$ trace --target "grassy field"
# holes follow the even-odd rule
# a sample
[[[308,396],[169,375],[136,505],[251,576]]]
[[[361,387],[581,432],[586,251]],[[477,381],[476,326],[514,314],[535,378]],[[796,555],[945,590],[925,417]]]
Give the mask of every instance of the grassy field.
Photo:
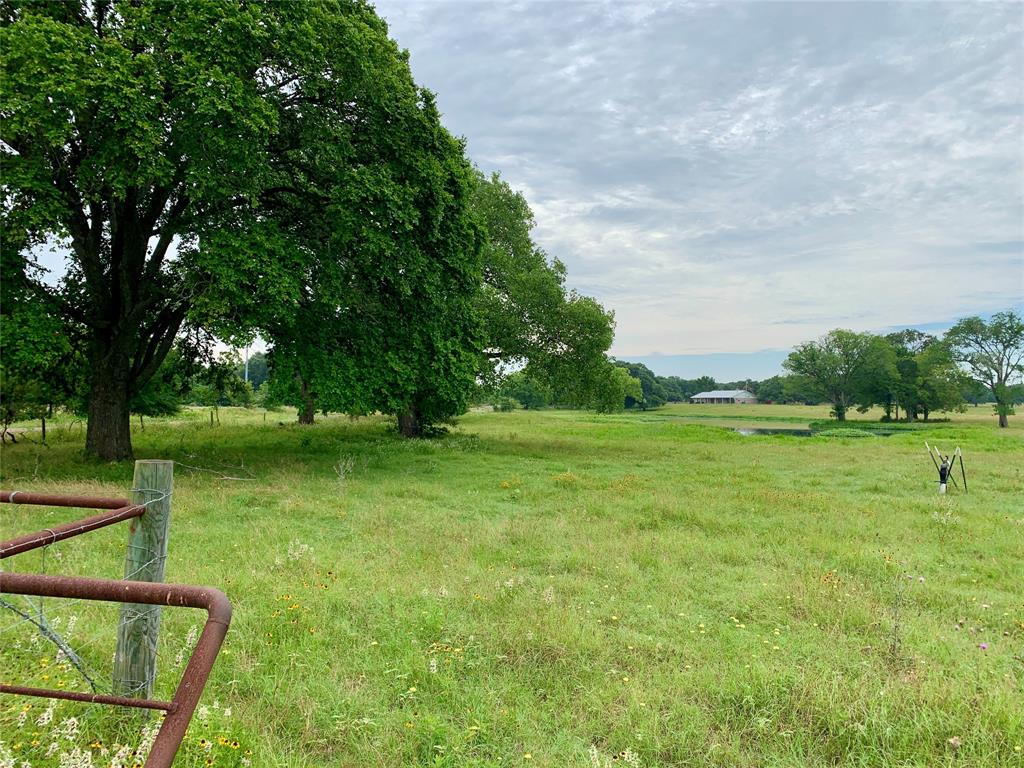
[[[999,431],[987,407],[920,431],[859,438],[743,436],[725,427],[807,424],[827,416],[827,408],[776,406],[673,406],[650,412],[604,416],[562,411],[469,414],[445,438],[402,442],[383,419],[332,417],[306,429],[292,424],[293,414],[223,409],[213,428],[205,411],[152,421],[134,435],[137,457],[178,460],[168,580],[221,586],[235,604],[234,622],[177,766],[337,766],[1022,766],[1024,754],[1024,416]],[[35,766],[56,766],[77,747],[97,765],[109,766],[120,745],[137,741],[138,721],[104,708],[60,703],[46,724],[46,701],[0,696],[0,753]],[[51,427],[49,448],[24,440],[2,453],[2,486],[25,490],[125,494],[131,483],[131,465],[99,465],[81,460],[81,425]],[[126,532],[121,525],[4,561],[10,570],[120,577]],[[10,611],[0,610],[0,675],[6,682],[83,688],[83,680]],[[45,612],[92,667],[109,676],[117,609],[49,600]],[[166,696],[178,678],[177,657],[200,613],[168,609],[164,615],[160,691]],[[970,493],[939,496],[923,440],[966,453]],[[75,518],[76,512],[5,506],[0,511],[0,535],[7,537]]]

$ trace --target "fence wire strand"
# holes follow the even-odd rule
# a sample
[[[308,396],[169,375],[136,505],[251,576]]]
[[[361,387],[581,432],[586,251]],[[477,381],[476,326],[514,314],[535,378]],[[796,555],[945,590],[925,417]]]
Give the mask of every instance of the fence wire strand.
[[[93,693],[113,693],[113,675],[107,676],[111,682],[102,686],[99,682],[104,676],[82,656],[82,651],[102,639],[99,635],[73,646],[54,624],[60,620],[50,621],[45,614],[46,599],[40,596],[36,605],[28,596],[22,596],[29,610],[24,610],[0,596],[0,607],[17,616],[18,620],[0,630],[0,634],[6,634],[29,625],[37,635],[54,645],[58,651],[58,660],[62,657],[77,671]],[[159,620],[161,613],[160,606],[139,606],[125,602],[121,607],[119,625],[131,625],[138,621],[154,619]],[[121,580],[132,580],[155,565],[165,563],[168,555],[154,552],[151,548],[128,542],[127,548],[142,551],[147,560],[123,576]],[[147,680],[133,680],[121,681],[128,685],[120,692],[125,695],[152,689],[156,682],[156,666]],[[172,497],[173,492],[162,489],[131,488],[131,492],[156,495],[140,504],[147,509]],[[41,547],[40,573],[48,573],[48,552],[55,543],[56,533],[47,527],[40,533],[48,533],[49,537],[40,537],[37,542],[51,539]],[[93,609],[97,608],[97,602],[78,598],[61,598],[60,603],[62,610],[71,612],[75,603],[82,603]],[[159,662],[161,655],[156,638],[145,635],[149,647]],[[67,539],[87,530],[88,526],[73,528]],[[17,504],[16,493],[11,496],[11,504]],[[6,570],[0,565],[0,571]]]

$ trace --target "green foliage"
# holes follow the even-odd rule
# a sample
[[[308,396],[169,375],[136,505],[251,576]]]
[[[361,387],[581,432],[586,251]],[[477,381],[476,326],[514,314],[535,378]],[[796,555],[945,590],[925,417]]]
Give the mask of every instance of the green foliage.
[[[799,384],[793,381],[794,376],[774,376],[759,383],[756,393],[760,402],[767,404],[778,403],[807,402],[800,390]],[[810,401],[815,402],[814,396],[810,396]]]
[[[516,410],[520,405],[517,400],[506,396],[500,396],[494,401],[493,406],[494,410],[501,412],[510,412]]]
[[[886,354],[891,363],[873,376],[861,394],[861,407],[865,408],[875,404],[881,405],[886,411],[886,420],[892,418],[892,410],[902,410],[905,419],[914,420],[921,416],[928,418],[930,412],[937,410],[955,410],[961,406],[963,377],[950,354],[948,346],[934,337],[912,329],[908,329],[885,336],[883,341],[888,347]]]
[[[251,407],[255,404],[256,397],[251,383],[244,380],[238,373],[238,360],[237,353],[232,353],[215,360],[211,360],[209,364],[194,371],[187,385],[190,403],[210,407],[232,406]]]
[[[534,409],[543,408],[551,403],[551,393],[548,387],[529,376],[526,371],[517,371],[505,377],[500,386],[499,391],[502,396],[514,399],[525,409]]]
[[[130,401],[130,407],[131,413],[144,416],[166,416],[176,414],[181,408],[181,397],[173,384],[162,377],[159,370],[156,376],[150,379]]]
[[[832,403],[835,417],[840,421],[845,421],[847,411],[853,404],[872,400],[871,383],[892,376],[892,350],[878,337],[837,328],[816,341],[798,345],[784,363],[784,367],[813,385],[814,390]]]
[[[687,402],[690,397],[702,391],[708,391],[720,388],[716,381],[711,376],[703,376],[696,379],[689,380],[674,376],[663,377],[655,375],[655,380],[661,389],[662,395],[667,402]]]
[[[632,376],[626,368],[609,363],[600,369],[596,378],[596,387],[593,391],[590,402],[595,410],[601,413],[609,413],[621,411],[626,407],[627,402],[639,402],[643,396],[642,386],[640,380]]]
[[[390,134],[399,121],[405,128],[391,139],[397,143],[382,157],[362,160],[375,168],[373,174],[358,174],[359,186],[330,176],[339,170],[327,164],[321,184],[333,190],[337,199],[320,213],[300,204],[293,213],[303,230],[302,240],[310,250],[308,269],[293,313],[268,313],[260,323],[270,343],[271,387],[279,401],[302,406],[301,419],[311,423],[314,410],[356,413],[413,413],[421,427],[461,414],[474,385],[482,339],[473,303],[480,284],[480,233],[469,212],[472,177],[461,145],[443,129],[431,94],[411,88],[392,95],[406,99],[405,112],[380,114],[378,130]]]
[[[270,378],[267,354],[261,351],[250,354],[248,360],[248,380],[254,390],[259,390],[263,383]],[[243,358],[236,368],[236,374],[245,381],[246,368],[246,364]]]
[[[667,402],[685,402],[688,397],[683,388],[682,383],[683,380],[678,377],[672,376],[666,377],[656,376],[656,379],[661,388]]]
[[[269,380],[261,385],[254,393],[252,402],[253,406],[276,412],[283,410],[284,404],[276,397]]]
[[[628,371],[631,376],[639,381],[641,389],[641,394],[639,398],[627,393],[624,407],[629,408],[638,407],[643,410],[651,408],[656,408],[664,404],[667,400],[664,389],[653,372],[643,364],[624,361],[615,361],[615,365]]]
[[[551,259],[533,241],[530,234],[535,220],[525,198],[494,173],[489,177],[476,171],[472,208],[483,233],[483,282],[474,304],[483,326],[485,366],[482,374],[488,382],[501,378],[502,367],[527,365],[528,376],[542,387],[561,393],[564,398],[587,408],[600,399],[607,350],[612,345],[614,316],[594,300],[565,288],[566,269],[558,259]]]
[[[952,357],[966,368],[968,374],[973,380],[989,389],[995,400],[995,409],[1001,427],[1008,426],[1007,416],[1013,413],[1010,385],[1017,379],[1024,377],[1024,319],[1014,311],[996,313],[988,323],[978,317],[971,317],[960,320],[947,333],[944,340],[951,350]]]
[[[87,450],[109,460],[130,456],[129,402],[158,370],[184,324],[243,342],[265,329],[284,358],[301,343],[328,344],[360,322],[374,343],[353,367],[372,374],[356,401],[395,410],[416,406],[428,420],[458,411],[471,384],[479,347],[470,300],[480,282],[475,230],[467,217],[469,173],[460,144],[443,130],[431,93],[415,87],[405,54],[388,38],[385,24],[366,3],[341,0],[315,3],[117,2],[26,3],[5,5],[0,36],[5,242],[29,247],[57,238],[71,251],[70,273],[54,296],[63,318],[83,330],[75,348],[89,355],[90,390]],[[327,383],[338,367],[320,362],[309,376]],[[338,325],[317,326],[334,310],[346,315]],[[385,338],[394,354],[380,356]]]
[[[38,286],[32,277],[40,268],[5,243],[0,250],[0,421],[5,427],[15,420],[44,418],[54,407],[73,406],[77,399],[83,372],[82,359],[75,353],[69,328],[55,316],[49,294]]]

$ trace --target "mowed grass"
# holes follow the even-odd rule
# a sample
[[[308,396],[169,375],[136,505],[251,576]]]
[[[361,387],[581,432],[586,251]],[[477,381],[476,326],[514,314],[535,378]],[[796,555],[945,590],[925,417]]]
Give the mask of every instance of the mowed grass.
[[[986,407],[923,431],[864,439],[741,435],[717,425],[787,422],[802,427],[829,409],[792,406],[672,406],[655,411],[607,416],[559,411],[468,414],[443,438],[403,442],[384,419],[330,417],[309,428],[292,424],[293,414],[221,410],[221,425],[210,427],[206,411],[152,421],[134,435],[137,457],[178,460],[168,580],[221,586],[234,603],[235,618],[178,765],[333,766],[855,766],[1020,766],[1024,757],[1024,416],[1002,431]],[[50,448],[24,441],[3,451],[2,486],[27,490],[124,494],[131,484],[131,465],[99,465],[81,459],[81,426],[52,429]],[[123,526],[92,533],[4,563],[10,570],[120,577],[126,533]],[[53,650],[8,614],[0,619],[0,657],[4,681],[41,685]],[[41,758],[53,736],[35,722],[46,701],[0,697],[0,739],[33,765],[57,765],[57,757]],[[109,670],[116,611],[50,600],[48,616],[83,616],[70,639],[100,669]],[[54,721],[79,716],[78,744],[102,766],[97,738],[110,750],[138,723],[106,708],[61,704]],[[965,452],[970,492],[939,496],[924,441]],[[164,614],[161,691],[168,696],[178,676],[173,658],[201,613],[169,608]],[[75,511],[3,506],[0,531],[4,538],[75,518]]]

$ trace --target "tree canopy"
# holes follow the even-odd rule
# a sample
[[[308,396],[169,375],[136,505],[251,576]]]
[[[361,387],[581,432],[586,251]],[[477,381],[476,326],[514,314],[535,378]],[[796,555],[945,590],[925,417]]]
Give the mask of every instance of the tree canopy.
[[[460,145],[441,126],[432,96],[412,81],[406,55],[388,38],[385,24],[363,1],[345,0],[299,3],[146,2],[8,3],[1,12],[0,47],[4,85],[0,103],[3,166],[4,242],[24,243],[22,272],[29,276],[30,248],[50,240],[68,245],[69,273],[49,294],[89,365],[87,451],[108,460],[130,457],[129,402],[153,377],[186,324],[239,340],[265,328],[275,340],[299,345],[311,324],[333,313],[350,319],[369,307],[349,302],[369,294],[384,312],[365,332],[393,343],[392,368],[430,361],[389,378],[389,408],[450,412],[470,384],[476,325],[467,308],[480,279],[476,231],[467,217],[469,171]]]
[[[616,361],[615,365],[626,370],[640,385],[640,397],[628,393],[625,400],[625,408],[639,408],[644,410],[664,405],[667,400],[663,386],[652,371],[645,364],[623,361]]]
[[[483,281],[474,303],[482,323],[485,362],[481,374],[488,379],[499,377],[506,366],[526,366],[526,374],[545,389],[551,389],[575,405],[592,405],[605,396],[608,378],[606,353],[613,340],[615,318],[596,301],[566,288],[566,268],[558,259],[551,259],[531,238],[534,216],[522,194],[512,189],[497,173],[487,176],[477,170],[472,209],[483,232]]]
[[[785,368],[813,383],[816,389],[833,404],[833,410],[837,420],[844,421],[849,408],[857,402],[871,380],[886,375],[883,371],[889,363],[885,349],[877,336],[837,328],[816,341],[807,342],[797,346],[784,363]]]
[[[1008,427],[1008,416],[1013,414],[1013,399],[1011,388],[1012,380],[1024,377],[1024,321],[1019,314],[1013,311],[996,313],[988,323],[979,317],[968,317],[957,322],[947,333],[945,338],[954,359],[963,365],[972,379],[990,390],[995,400],[995,407],[1000,427]]]

